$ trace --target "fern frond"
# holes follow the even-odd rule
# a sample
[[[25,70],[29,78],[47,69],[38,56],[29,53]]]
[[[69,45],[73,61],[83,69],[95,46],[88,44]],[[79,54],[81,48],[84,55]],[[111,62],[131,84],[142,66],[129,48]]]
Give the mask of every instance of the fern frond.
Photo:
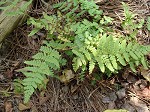
[[[84,37],[84,44],[82,47],[75,50],[72,50],[75,55],[79,58],[83,60],[86,60],[86,63],[84,63],[85,67],[89,62],[89,73],[92,73],[93,68],[94,70],[95,62],[96,62],[102,72],[105,72],[106,69],[110,71],[111,72],[115,72],[120,69],[120,66],[125,66],[129,64],[132,70],[135,72],[135,64],[137,67],[140,63],[141,64],[145,67],[143,68],[147,68],[147,63],[145,60],[144,55],[145,55],[150,52],[150,47],[148,46],[143,46],[137,43],[130,42],[130,43],[125,40],[124,40],[117,38],[113,38],[110,34],[108,37],[105,33],[103,36],[98,35],[100,36],[93,37],[92,35],[92,38],[89,34]],[[72,66],[76,66],[76,70],[78,68],[79,70],[79,65],[81,66],[83,65],[82,61],[78,63],[77,62]]]
[[[23,68],[20,71],[27,77],[23,80],[24,90],[24,101],[26,104],[29,100],[31,96],[34,92],[39,86],[44,86],[42,87],[46,86],[42,84],[45,84],[43,83],[46,78],[47,80],[47,76],[52,76],[50,77],[54,76],[53,70],[60,68],[60,60],[62,60],[59,54],[59,52],[53,49],[47,45],[48,46],[41,46],[40,51],[32,57],[33,59],[29,61],[25,61],[25,64],[27,64],[27,67]]]
[[[47,41],[42,42],[49,47],[51,47],[55,49],[62,50],[67,50],[68,46],[69,48],[74,46],[73,45],[71,42],[62,42],[64,43],[53,41],[53,40],[49,42]]]
[[[101,11],[103,10],[99,10],[98,5],[96,5],[94,1],[82,0],[67,0],[66,2],[62,2],[58,4],[56,4],[52,7],[57,8],[60,10],[62,11],[60,12],[67,12],[66,15],[68,17],[73,17],[71,18],[76,19],[86,13],[86,12],[95,19],[99,20],[103,12]]]

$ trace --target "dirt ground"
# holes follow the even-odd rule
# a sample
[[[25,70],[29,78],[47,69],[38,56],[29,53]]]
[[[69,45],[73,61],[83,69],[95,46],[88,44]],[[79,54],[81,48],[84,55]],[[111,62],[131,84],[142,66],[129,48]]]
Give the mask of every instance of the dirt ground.
[[[9,37],[4,40],[2,47],[0,50],[0,112],[21,112],[19,111],[28,112],[102,112],[107,109],[125,109],[131,112],[150,112],[150,83],[142,75],[146,75],[150,77],[150,70],[139,69],[137,74],[131,72],[130,68],[126,68],[118,74],[104,80],[98,81],[93,85],[90,80],[90,76],[87,75],[84,81],[79,81],[76,79],[72,80],[70,83],[66,84],[61,83],[60,81],[54,78],[49,78],[49,81],[46,90],[42,90],[42,92],[36,91],[32,97],[28,105],[23,104],[23,94],[16,94],[14,91],[14,79],[23,79],[24,75],[15,71],[16,70],[26,66],[22,63],[26,60],[31,58],[31,56],[37,52],[45,37],[43,33],[38,34],[29,39],[28,35],[31,29],[31,28],[25,24],[22,25],[18,27]],[[118,26],[120,23],[120,18],[123,18],[123,10],[121,4],[122,1],[128,3],[132,11],[133,12],[138,14],[137,19],[144,18],[146,20],[148,16],[150,16],[150,0],[110,0],[99,4],[100,8],[104,10],[104,14],[114,18],[114,28],[119,31]],[[150,32],[146,29],[146,25],[144,25],[143,29],[138,32],[138,39],[139,43],[143,44],[150,45]],[[40,8],[35,4],[31,14],[36,16],[41,14],[43,10],[42,5]],[[147,56],[148,61],[150,62],[150,56]],[[52,1],[56,3],[60,1],[54,0]]]

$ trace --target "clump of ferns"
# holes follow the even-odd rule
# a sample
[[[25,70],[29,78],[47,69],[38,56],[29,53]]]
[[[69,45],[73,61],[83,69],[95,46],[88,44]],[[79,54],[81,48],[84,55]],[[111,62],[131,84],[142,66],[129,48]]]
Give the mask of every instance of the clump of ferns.
[[[115,38],[111,35],[103,34],[102,36],[101,34],[94,37],[88,32],[85,32],[85,39],[82,40],[78,39],[79,42],[84,44],[79,44],[77,48],[72,50],[73,53],[76,54],[76,57],[74,57],[73,62],[74,62],[73,65],[74,70],[77,71],[81,66],[82,70],[86,70],[86,66],[88,65],[89,73],[93,73],[92,72],[96,65],[98,65],[100,70],[104,73],[106,70],[106,69],[113,73],[119,70],[124,66],[130,65],[130,67],[135,73],[136,71],[135,66],[137,66],[141,64],[143,65],[145,69],[148,69],[147,62],[144,56],[150,52],[150,46],[144,46],[137,43],[133,43],[133,42],[128,43],[125,39]]]
[[[47,35],[48,41],[44,41],[44,46],[41,46],[40,51],[34,55],[32,60],[24,62],[28,65],[21,70],[25,75],[26,77],[23,81],[25,98],[24,101],[28,102],[31,96],[35,90],[39,87],[44,84],[44,80],[49,76],[53,77],[58,75],[54,74],[54,70],[60,70],[60,66],[66,65],[66,61],[62,57],[61,52],[68,52],[69,56],[73,58],[72,63],[73,69],[76,73],[79,68],[82,72],[89,71],[89,74],[93,73],[93,69],[96,67],[99,67],[99,70],[103,73],[115,73],[125,66],[129,65],[132,70],[136,72],[135,67],[141,64],[147,69],[147,63],[145,59],[144,55],[148,54],[150,50],[150,46],[144,46],[139,44],[135,41],[129,41],[122,35],[117,36],[115,32],[114,34],[112,29],[110,32],[108,24],[112,22],[112,18],[102,15],[102,12],[94,2],[95,1],[81,0],[67,0],[67,2],[58,3],[54,7],[59,9],[56,15],[48,15],[43,12],[43,18],[39,19],[35,19],[31,17],[28,22],[28,23],[33,25],[34,27],[29,36],[31,36],[38,32],[40,29],[44,29],[48,32]],[[89,14],[87,18],[82,18],[85,14]],[[91,20],[89,21],[89,16]],[[61,13],[65,13],[64,15]]]

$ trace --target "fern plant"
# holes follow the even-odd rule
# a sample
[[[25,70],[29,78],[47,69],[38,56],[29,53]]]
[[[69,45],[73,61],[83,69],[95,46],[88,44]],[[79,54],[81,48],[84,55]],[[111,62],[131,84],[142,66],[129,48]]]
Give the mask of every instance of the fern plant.
[[[73,65],[74,70],[76,71],[81,67],[82,70],[86,70],[86,66],[88,65],[89,73],[93,73],[92,72],[96,65],[98,65],[102,73],[110,71],[111,72],[115,72],[121,69],[123,65],[124,66],[127,66],[125,65],[129,64],[131,69],[136,73],[135,66],[142,64],[146,70],[148,68],[147,63],[144,56],[150,52],[150,46],[143,46],[136,43],[130,42],[129,44],[124,38],[124,40],[117,38],[115,38],[111,35],[103,34],[105,35],[97,35],[96,37],[92,37],[89,32],[86,32],[85,35],[85,39],[83,40],[78,40],[83,42],[82,46],[78,47],[77,48],[72,50],[72,51],[76,56],[73,60],[74,64]]]
[[[133,14],[130,10],[129,6],[123,2],[122,5],[123,3],[124,13],[125,19],[123,20],[122,25],[123,29],[127,35],[126,36],[129,41],[132,40],[136,40],[136,38],[135,38],[137,35],[139,29],[142,28],[142,27],[144,23],[144,19],[142,19],[137,23],[134,18],[135,18],[136,14]]]
[[[71,40],[69,39],[68,39],[71,35],[72,37],[71,33],[70,22],[67,23],[67,20],[70,21],[67,19],[66,21],[66,19],[58,10],[57,15],[58,16],[53,15],[52,17],[50,14],[50,16],[45,13],[43,13],[43,17],[40,19],[36,19],[32,17],[29,18],[27,22],[29,26],[30,24],[34,26],[33,30],[32,30],[28,36],[32,36],[38,32],[39,30],[44,29],[47,31],[47,37],[51,39],[54,38],[52,39],[56,38],[62,41],[68,42]]]
[[[26,104],[29,100],[31,96],[35,90],[36,89],[41,86],[43,86],[44,82],[47,78],[47,76],[49,76],[53,77],[54,75],[54,74],[53,70],[57,70],[60,69],[60,61],[62,65],[63,63],[61,62],[64,62],[59,53],[59,52],[46,45],[45,46],[41,46],[40,51],[32,57],[33,59],[29,61],[25,61],[25,65],[26,63],[28,66],[20,70],[26,77],[23,81],[24,89],[24,101]]]
[[[150,16],[148,16],[147,21],[147,28],[150,32]]]
[[[53,6],[59,10],[55,15],[48,15],[44,12],[43,15],[40,19],[36,19],[32,17],[29,18],[28,23],[29,24],[33,25],[34,28],[29,35],[30,37],[39,31],[45,29],[47,32],[47,41],[44,42],[44,46],[42,46],[40,50],[37,54],[33,56],[33,60],[24,62],[28,65],[20,71],[27,77],[23,81],[25,98],[24,101],[27,102],[30,98],[30,97],[36,89],[42,85],[47,76],[55,76],[53,70],[60,70],[60,65],[65,65],[67,60],[62,59],[59,52],[65,52],[67,51],[72,52],[67,56],[72,56],[71,59],[73,58],[72,63],[73,68],[76,73],[80,69],[82,74],[88,70],[89,74],[93,73],[94,68],[99,67],[99,70],[103,73],[115,73],[119,70],[124,66],[130,65],[130,67],[134,72],[136,71],[135,67],[141,64],[147,69],[147,63],[144,56],[150,51],[150,46],[143,46],[139,44],[135,41],[129,41],[126,36],[122,35],[118,37],[115,32],[111,29],[110,25],[113,20],[112,18],[103,15],[102,11],[99,8],[94,2],[93,0],[89,1],[90,0],[66,0],[68,1],[58,3]],[[121,26],[125,29],[127,25],[132,36],[131,37],[135,38],[136,36],[134,32],[135,30],[137,33],[137,29],[142,25],[135,25],[132,14],[130,13],[128,8],[126,9],[127,6],[124,3],[125,16],[126,14],[125,20]]]
[[[84,14],[88,12],[90,16],[94,17],[96,20],[100,20],[100,16],[102,15],[103,11],[101,10],[99,10],[99,8],[95,3],[93,0],[90,1],[86,0],[68,0],[65,2],[61,2],[57,4],[56,4],[52,7],[57,8],[60,10],[62,11],[60,12],[66,12],[66,16],[70,18],[75,19],[79,18],[84,15]]]

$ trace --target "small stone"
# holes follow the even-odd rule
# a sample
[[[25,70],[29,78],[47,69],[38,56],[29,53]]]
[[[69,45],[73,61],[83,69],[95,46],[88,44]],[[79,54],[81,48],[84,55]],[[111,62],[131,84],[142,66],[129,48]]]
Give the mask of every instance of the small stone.
[[[115,92],[113,92],[109,94],[111,101],[116,101],[117,100],[117,96]]]
[[[126,103],[122,105],[121,108],[128,110],[130,112],[135,112],[136,111],[133,106],[132,106],[128,103]]]
[[[125,97],[126,96],[126,92],[124,87],[123,89],[121,89],[118,91],[116,93],[119,99],[121,99]]]
[[[69,88],[66,84],[62,89],[63,92],[67,93],[69,90]]]
[[[105,96],[107,97],[103,97],[102,100],[103,103],[108,103],[112,102],[110,98],[111,97]]]
[[[116,106],[115,102],[110,102],[108,105],[108,109],[114,109]]]

